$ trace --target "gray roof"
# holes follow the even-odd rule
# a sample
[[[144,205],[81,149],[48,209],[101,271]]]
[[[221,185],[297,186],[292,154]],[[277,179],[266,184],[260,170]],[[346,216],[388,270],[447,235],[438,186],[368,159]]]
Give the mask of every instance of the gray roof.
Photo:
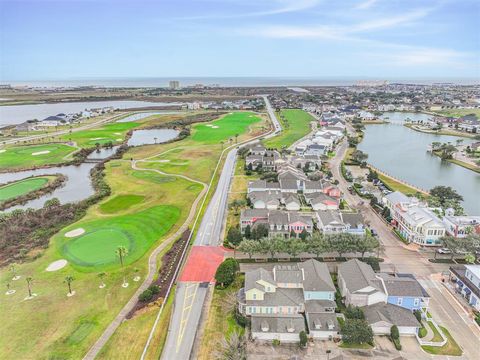
[[[341,214],[343,222],[343,223],[348,224],[353,228],[357,228],[359,226],[357,225],[362,225],[364,224],[364,220],[363,216],[359,213],[343,212]]]
[[[427,297],[429,296],[417,280],[411,277],[396,277],[386,274],[379,274],[384,280],[385,287],[387,291],[388,295],[396,296],[415,297]]]
[[[338,265],[338,272],[344,280],[345,284],[348,289],[350,293],[357,291],[369,286],[372,286],[380,290],[381,288],[376,280],[375,273],[371,267],[371,266],[357,259],[353,259]]]
[[[305,279],[303,283],[303,287],[305,291],[335,291],[335,287],[332,280],[328,267],[325,263],[312,259],[311,259],[298,264],[299,268],[304,268]]]
[[[318,216],[320,220],[320,221],[323,225],[327,225],[334,222],[341,223],[342,223],[339,212],[334,210],[319,210],[321,211],[317,211]]]
[[[302,283],[303,279],[302,272],[297,265],[275,265],[274,268],[274,277],[277,282],[284,283]]]
[[[276,333],[299,333],[305,330],[305,322],[303,316],[299,315],[294,316],[281,317],[265,316],[252,316],[251,321],[251,332]]]
[[[250,271],[245,274],[245,291],[247,291],[253,288],[258,288],[263,291],[263,288],[258,285],[257,282],[259,280],[263,280],[274,285],[276,285],[276,283],[273,278],[271,272],[268,271],[262,268],[260,268]]]
[[[281,190],[282,189],[298,190],[297,180],[293,179],[288,179],[284,178],[279,180]]]
[[[303,290],[300,288],[276,288],[275,292],[264,292],[264,300],[246,300],[247,305],[258,306],[299,306],[304,303],[303,294]]]
[[[317,314],[309,314],[308,317],[309,322],[308,326],[310,331],[339,331],[340,327],[335,313],[319,313]],[[329,325],[333,325],[333,328],[329,329]]]
[[[420,325],[416,318],[410,310],[396,305],[385,303],[377,303],[377,304],[361,307],[365,315],[365,318],[369,324],[373,324],[382,321],[384,321],[396,326],[415,327],[419,327]]]
[[[410,202],[410,200],[406,195],[401,192],[397,191],[385,195],[385,198],[389,200],[393,205],[400,203]]]
[[[287,204],[291,202],[294,202],[298,204],[302,204],[301,203],[297,194],[289,194],[284,200],[285,204]]]
[[[305,303],[305,311],[310,314],[311,313],[323,313],[325,312],[325,308],[336,308],[336,304],[335,301],[331,300],[306,300]]]
[[[263,217],[267,218],[269,213],[267,209],[243,209],[241,212],[241,218]]]
[[[305,189],[309,190],[313,189],[314,190],[321,190],[323,187],[321,182],[319,181],[306,181],[305,184]]]

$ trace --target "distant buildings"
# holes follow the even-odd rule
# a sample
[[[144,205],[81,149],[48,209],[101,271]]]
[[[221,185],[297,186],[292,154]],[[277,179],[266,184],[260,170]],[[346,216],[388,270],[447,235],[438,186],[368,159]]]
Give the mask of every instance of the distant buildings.
[[[169,89],[172,90],[176,90],[180,88],[180,84],[179,81],[174,80],[170,80],[172,81],[169,81]]]

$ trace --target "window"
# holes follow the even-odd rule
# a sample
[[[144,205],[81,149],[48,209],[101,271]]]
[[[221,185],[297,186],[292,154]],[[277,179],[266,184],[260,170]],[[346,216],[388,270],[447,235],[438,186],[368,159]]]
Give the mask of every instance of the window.
[[[419,306],[420,300],[421,299],[415,298],[414,301],[414,306]]]
[[[253,299],[256,300],[256,295],[258,294],[254,293],[253,295]]]
[[[397,301],[397,305],[399,306],[403,305],[402,304],[403,299],[402,298],[398,298]]]
[[[256,307],[252,307],[252,313],[256,313]]]

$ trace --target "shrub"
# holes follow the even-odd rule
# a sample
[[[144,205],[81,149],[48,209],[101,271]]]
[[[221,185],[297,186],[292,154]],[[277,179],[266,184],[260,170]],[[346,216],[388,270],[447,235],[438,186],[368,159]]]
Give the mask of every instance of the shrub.
[[[272,342],[272,345],[275,346],[279,346],[280,344],[280,340],[276,339],[275,338]]]
[[[394,339],[399,339],[399,331],[397,326],[395,325],[393,325],[390,330],[390,334],[392,338],[392,339],[396,340]]]
[[[371,328],[365,320],[359,319],[347,319],[341,329],[342,338],[345,343],[352,344],[362,344],[366,343],[373,344],[373,332]]]
[[[160,291],[160,289],[158,285],[152,285],[147,289],[150,290],[153,295],[158,294]]]
[[[414,310],[414,312],[413,312],[418,322],[420,323],[422,322],[422,318],[421,311],[419,310]]]
[[[234,281],[236,273],[239,268],[238,261],[232,258],[228,258],[220,264],[216,272],[215,276],[215,280],[220,283],[222,287],[230,285]]]
[[[307,345],[308,337],[307,339],[307,334],[302,330],[299,334],[299,344],[301,347],[305,347]]]
[[[400,339],[392,339],[392,341],[394,345],[397,350],[401,350],[402,348],[400,341]]]
[[[345,313],[345,317],[348,319],[359,319],[361,320],[365,318],[364,314],[361,308],[354,306],[350,305],[346,308]]]
[[[148,289],[144,291],[139,295],[139,300],[143,302],[147,302],[153,299],[153,294],[151,290]]]

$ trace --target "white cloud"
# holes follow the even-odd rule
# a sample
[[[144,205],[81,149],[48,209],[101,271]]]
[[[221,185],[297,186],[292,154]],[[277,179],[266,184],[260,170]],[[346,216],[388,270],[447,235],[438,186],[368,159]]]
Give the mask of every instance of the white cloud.
[[[358,9],[363,10],[367,9],[371,7],[376,3],[379,1],[377,0],[367,0],[359,4],[354,8]]]
[[[395,66],[403,66],[407,67],[414,66],[443,66],[447,65],[456,66],[465,66],[471,59],[471,55],[468,53],[458,51],[450,49],[426,48],[407,47],[403,48],[400,46],[398,50],[393,52],[388,51],[383,53],[372,55],[378,58],[385,62]]]

